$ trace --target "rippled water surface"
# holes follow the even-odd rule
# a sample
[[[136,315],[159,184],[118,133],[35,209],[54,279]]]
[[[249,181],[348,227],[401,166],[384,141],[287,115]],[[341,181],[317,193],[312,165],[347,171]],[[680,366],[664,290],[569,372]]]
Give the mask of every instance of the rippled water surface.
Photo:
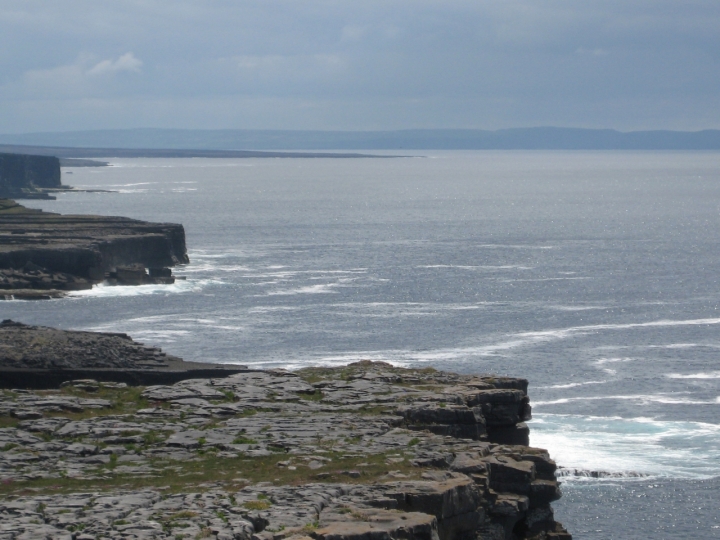
[[[171,286],[101,287],[58,301],[1,303],[2,317],[65,328],[120,331],[190,360],[296,367],[312,364],[341,364],[365,358],[467,372],[491,372],[529,378],[534,409],[532,444],[548,448],[568,475],[564,479],[565,498],[555,504],[558,516],[579,539],[720,538],[720,514],[717,503],[720,473],[720,250],[720,153],[548,152],[438,152],[423,158],[379,159],[133,159],[111,160],[113,167],[65,169],[64,182],[78,187],[111,189],[119,192],[62,194],[57,201],[27,201],[27,205],[64,213],[95,213],[185,224],[191,264],[175,271],[189,279]]]

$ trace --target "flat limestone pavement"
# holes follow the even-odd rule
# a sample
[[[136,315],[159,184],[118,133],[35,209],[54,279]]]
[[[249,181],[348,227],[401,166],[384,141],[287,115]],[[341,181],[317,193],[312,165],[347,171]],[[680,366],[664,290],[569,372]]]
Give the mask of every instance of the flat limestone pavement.
[[[247,371],[220,378],[189,379],[174,384],[143,387],[90,380],[70,381],[57,390],[0,390],[0,540],[33,538],[84,539],[205,538],[255,540],[453,540],[568,539],[572,538],[553,517],[551,502],[560,497],[554,463],[545,450],[528,447],[528,430],[524,423],[530,416],[526,380],[454,374],[427,369],[402,369],[380,362],[363,361],[340,368],[311,368],[293,372],[281,370]]]

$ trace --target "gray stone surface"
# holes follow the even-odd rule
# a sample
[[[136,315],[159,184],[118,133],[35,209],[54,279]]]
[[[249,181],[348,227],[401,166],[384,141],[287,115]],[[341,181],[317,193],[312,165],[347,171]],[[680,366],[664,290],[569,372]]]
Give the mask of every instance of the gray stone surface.
[[[342,368],[237,373],[225,378],[188,380],[172,385],[132,389],[84,380],[54,391],[0,391],[0,415],[6,427],[0,428],[0,539],[41,538],[89,539],[200,538],[256,540],[370,540],[381,539],[462,540],[571,538],[553,518],[551,504],[559,495],[554,463],[543,449],[497,443],[483,428],[487,423],[484,405],[493,404],[493,422],[500,427],[513,427],[525,417],[527,401],[522,380],[500,379],[501,388],[494,388],[492,377],[473,377],[427,370],[405,370],[380,363],[362,362]],[[23,418],[22,411],[37,412]]]

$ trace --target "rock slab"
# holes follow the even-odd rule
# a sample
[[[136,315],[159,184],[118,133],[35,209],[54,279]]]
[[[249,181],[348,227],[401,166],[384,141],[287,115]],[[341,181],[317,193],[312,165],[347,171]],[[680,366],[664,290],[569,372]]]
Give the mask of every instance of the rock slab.
[[[12,390],[0,393],[0,446],[0,539],[43,538],[173,539],[198,538],[257,540],[530,540],[571,539],[571,535],[554,519],[551,503],[560,496],[555,464],[545,450],[495,441],[481,407],[473,397],[476,389],[497,390],[528,388],[526,380],[398,368],[385,363],[364,361],[339,368],[311,368],[293,372],[281,370],[247,371],[224,377],[191,379],[172,384],[133,388],[90,380],[69,381],[60,389],[49,391]],[[493,399],[492,422],[500,428],[529,419],[526,393],[521,398]]]
[[[167,283],[173,281],[168,268],[189,262],[186,248],[184,227],[178,224],[146,222],[127,218],[83,215],[63,215],[26,208],[9,199],[0,199],[0,293],[10,295],[19,290],[75,290],[84,288],[108,278],[119,284]]]

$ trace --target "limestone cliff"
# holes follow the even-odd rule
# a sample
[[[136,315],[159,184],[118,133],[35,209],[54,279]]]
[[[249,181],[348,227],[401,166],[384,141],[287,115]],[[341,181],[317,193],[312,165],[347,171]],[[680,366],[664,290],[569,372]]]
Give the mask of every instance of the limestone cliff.
[[[161,269],[188,262],[183,225],[146,222],[127,218],[84,215],[63,215],[25,208],[12,200],[0,199],[0,289],[10,290],[33,289],[51,289],[70,290],[89,287],[94,283],[109,277],[132,284],[144,283],[154,279],[164,282],[172,281],[169,272]],[[145,272],[145,267],[153,270],[149,276]],[[125,272],[118,277],[117,272]]]
[[[554,518],[552,503],[561,496],[554,462],[545,450],[528,446],[526,420],[530,415],[525,379],[446,373],[430,369],[401,369],[385,363],[364,361],[337,368],[307,368],[294,373],[282,370],[244,370],[229,376],[190,379],[171,385],[130,388],[120,384],[86,380],[68,381],[54,391],[15,391],[0,393],[0,419],[6,427],[0,433],[0,509],[3,531],[11,538],[127,538],[247,540],[571,540],[571,536]],[[498,438],[497,427],[507,431]],[[515,440],[506,438],[514,430]]]
[[[60,162],[57,157],[19,154],[0,153],[0,197],[29,198],[47,197],[42,189],[56,189],[62,187],[61,181]]]

